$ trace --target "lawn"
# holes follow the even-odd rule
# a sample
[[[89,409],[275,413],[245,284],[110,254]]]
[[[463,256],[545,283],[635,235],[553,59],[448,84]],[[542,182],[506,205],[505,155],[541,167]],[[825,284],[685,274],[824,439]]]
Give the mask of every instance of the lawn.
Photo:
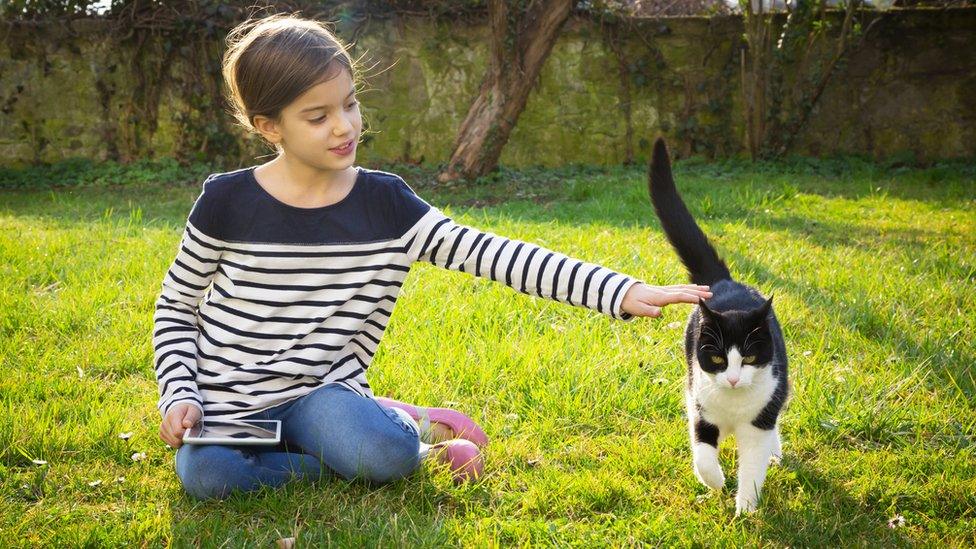
[[[380,487],[329,479],[201,504],[183,494],[173,467],[174,453],[159,440],[151,334],[153,305],[201,182],[81,187],[0,190],[0,546],[269,545],[278,538],[296,537],[300,546],[574,545],[969,546],[976,544],[976,344],[976,165],[948,164],[921,169],[847,161],[707,164],[693,160],[678,164],[676,178],[688,204],[739,279],[773,293],[789,350],[793,397],[781,419],[785,456],[770,472],[759,512],[734,518],[735,458],[732,440],[723,445],[722,461],[729,480],[722,493],[711,493],[693,477],[683,406],[682,330],[689,307],[668,307],[663,318],[620,322],[594,312],[517,293],[501,284],[419,263],[412,269],[370,373],[376,392],[423,405],[455,405],[481,422],[492,441],[486,453],[486,477],[471,485],[453,486],[444,472],[427,468],[405,481]],[[490,180],[440,191],[426,185],[431,175],[406,167],[402,173],[425,198],[468,225],[534,243],[659,284],[683,283],[686,277],[649,207],[643,169],[635,168],[505,171]]]

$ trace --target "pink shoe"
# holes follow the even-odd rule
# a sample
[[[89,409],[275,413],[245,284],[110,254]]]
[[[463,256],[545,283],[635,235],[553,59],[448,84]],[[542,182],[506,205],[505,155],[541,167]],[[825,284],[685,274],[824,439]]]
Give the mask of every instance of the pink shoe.
[[[483,473],[484,465],[478,446],[468,440],[462,439],[452,439],[431,446],[429,451],[438,461],[447,465],[451,471],[456,484],[478,479]]]
[[[485,433],[471,418],[453,409],[431,407],[427,408],[408,404],[384,397],[376,397],[377,401],[383,406],[400,409],[408,413],[420,426],[422,433],[429,433],[431,422],[443,424],[452,430],[455,438],[464,439],[469,441],[480,447],[487,445],[488,439]]]

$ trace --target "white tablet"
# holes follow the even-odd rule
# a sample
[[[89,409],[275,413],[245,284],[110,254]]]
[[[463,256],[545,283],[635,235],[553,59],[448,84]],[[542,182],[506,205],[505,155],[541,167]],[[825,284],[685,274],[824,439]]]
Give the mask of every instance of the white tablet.
[[[184,432],[183,441],[190,444],[258,445],[275,445],[280,442],[281,424],[280,420],[218,420],[205,418]]]

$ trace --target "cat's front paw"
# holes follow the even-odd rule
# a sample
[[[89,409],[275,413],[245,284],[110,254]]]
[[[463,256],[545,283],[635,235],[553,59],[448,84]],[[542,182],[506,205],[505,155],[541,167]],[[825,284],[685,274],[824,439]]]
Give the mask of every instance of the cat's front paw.
[[[695,459],[694,470],[696,476],[702,483],[711,488],[717,490],[721,490],[725,483],[725,476],[717,460],[704,458]]]
[[[757,507],[757,498],[744,495],[737,495],[736,500],[736,515],[747,514],[754,512]]]

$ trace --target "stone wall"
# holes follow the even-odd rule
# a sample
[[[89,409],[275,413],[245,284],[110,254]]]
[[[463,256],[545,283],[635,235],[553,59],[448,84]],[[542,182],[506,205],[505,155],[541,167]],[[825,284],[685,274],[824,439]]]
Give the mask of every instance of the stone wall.
[[[626,27],[609,28],[587,19],[571,19],[555,48],[500,160],[505,165],[609,164],[645,160],[652,137],[664,132],[680,155],[726,156],[745,152],[738,62],[743,30],[737,17],[643,20]],[[126,53],[109,46],[98,21],[81,21],[55,40],[50,30],[33,27],[9,27],[0,46],[0,164],[11,166],[76,157],[128,160],[150,157],[189,155],[230,165],[248,165],[268,152],[254,136],[244,136],[220,105],[205,98],[220,96],[221,76],[210,67],[194,67],[176,51],[170,58],[144,61],[135,67]],[[837,72],[792,149],[801,155],[862,154],[880,157],[910,153],[922,159],[976,156],[976,9],[887,11],[864,43]],[[457,128],[480,83],[487,55],[487,26],[413,17],[399,17],[369,23],[355,32],[354,56],[373,66],[367,92],[360,96],[371,131],[360,151],[359,162],[404,161],[434,164],[447,160]],[[219,32],[211,43],[194,45],[218,61],[224,38]],[[206,124],[207,136],[193,135],[186,128],[210,114],[216,122]],[[194,91],[190,102],[170,84],[180,77],[179,86]]]

